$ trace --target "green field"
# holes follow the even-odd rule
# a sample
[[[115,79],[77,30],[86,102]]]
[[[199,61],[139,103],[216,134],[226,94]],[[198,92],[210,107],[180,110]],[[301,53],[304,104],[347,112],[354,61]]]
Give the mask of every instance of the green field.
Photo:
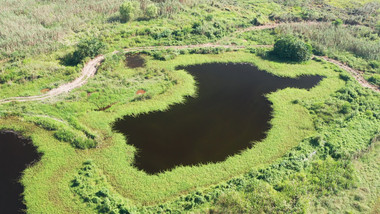
[[[71,91],[42,101],[0,103],[0,130],[14,130],[31,139],[43,155],[40,161],[24,171],[21,181],[25,188],[23,195],[28,213],[275,213],[377,213],[380,194],[379,183],[380,96],[378,92],[365,88],[347,71],[318,57],[327,55],[363,72],[362,76],[377,88],[380,84],[380,40],[379,21],[380,1],[304,1],[266,0],[211,1],[206,0],[172,1],[143,1],[133,14],[134,19],[124,23],[119,16],[119,7],[125,1],[58,1],[50,2],[4,0],[0,13],[0,44],[0,99],[22,96],[39,95],[78,78],[84,65],[97,55],[104,54],[105,60],[100,64],[96,73],[86,84]],[[325,78],[311,90],[288,88],[265,95],[273,109],[270,129],[265,139],[239,154],[229,157],[225,161],[194,166],[179,166],[172,170],[152,176],[132,166],[137,149],[130,145],[123,135],[112,131],[113,122],[127,115],[135,115],[157,111],[168,111],[172,105],[183,103],[187,96],[197,96],[197,81],[188,73],[175,67],[211,62],[251,63],[262,70],[281,77],[296,77],[304,75],[320,75]],[[272,54],[272,44],[286,36],[293,36],[302,44],[311,44],[315,58],[299,63],[279,59]],[[131,69],[125,65],[124,48],[175,45],[184,47],[164,49],[158,47],[142,51],[146,67]],[[243,47],[238,49],[208,47],[188,48],[184,46],[208,43]],[[268,25],[282,23],[274,29],[243,31],[253,26]],[[146,5],[155,5],[157,12],[154,17],[147,17]],[[87,43],[92,40],[105,46],[96,51]],[[147,92],[142,95],[135,94],[140,88]],[[359,17],[360,23],[351,23]],[[294,25],[287,22],[303,22]],[[80,44],[88,45],[82,50]]]

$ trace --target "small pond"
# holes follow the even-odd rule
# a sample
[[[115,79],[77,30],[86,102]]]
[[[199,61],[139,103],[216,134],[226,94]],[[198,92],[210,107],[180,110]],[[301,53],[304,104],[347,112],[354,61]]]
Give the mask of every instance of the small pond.
[[[166,112],[154,112],[147,114],[142,114],[135,117],[127,116],[115,122],[114,130],[122,133],[128,138],[128,143],[136,147],[138,152],[135,159],[135,166],[139,169],[153,174],[174,168],[179,165],[195,165],[203,163],[223,161],[229,156],[239,153],[243,150],[251,147],[253,141],[259,141],[263,139],[270,128],[271,110],[271,104],[264,95],[277,90],[289,87],[310,89],[319,83],[321,76],[305,76],[295,79],[278,77],[258,69],[251,64],[235,64],[213,63],[209,64],[195,65],[182,68],[194,76],[198,83],[198,97],[187,97],[185,103],[174,105]]]
[[[27,166],[40,159],[40,154],[36,152],[36,148],[32,145],[31,141],[20,137],[14,132],[4,132],[0,132],[0,202],[0,213],[25,213],[21,210],[27,209],[26,208],[22,201],[23,199],[22,195],[24,188],[19,182],[20,177]]]
[[[126,57],[126,66],[130,68],[135,68],[144,67],[145,65],[145,59],[139,54],[131,54],[133,55],[127,54]]]

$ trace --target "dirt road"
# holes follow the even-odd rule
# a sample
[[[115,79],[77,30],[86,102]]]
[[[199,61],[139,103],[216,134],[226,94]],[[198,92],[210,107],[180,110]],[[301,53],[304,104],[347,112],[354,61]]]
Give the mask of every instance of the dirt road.
[[[369,88],[377,92],[380,92],[380,90],[377,86],[373,85],[366,80],[364,79],[362,71],[356,70],[336,60],[323,56],[325,57],[320,57],[327,61],[334,64],[343,69],[349,72],[363,87]]]
[[[85,84],[86,84],[89,78],[95,75],[98,66],[104,60],[104,56],[100,55],[87,63],[82,70],[81,76],[69,83],[62,85],[57,88],[51,90],[45,94],[25,97],[13,97],[0,100],[0,104],[12,102],[16,102],[37,101],[44,100],[55,97],[61,94],[69,92],[76,88],[80,87]],[[212,43],[207,43],[205,44],[192,45],[174,46],[159,46],[137,47],[132,48],[124,49],[124,52],[148,50],[178,49],[198,48],[205,47],[215,48],[216,47],[221,47],[235,49],[242,49],[246,48],[245,46],[227,45],[220,45]],[[331,59],[327,57],[321,57],[324,59],[338,66],[347,71],[363,86],[371,89],[377,92],[380,92],[379,88],[371,84],[362,77],[362,72],[349,67],[338,61]],[[270,29],[279,26],[279,24],[270,24],[272,25],[255,26],[239,30],[237,32],[245,32],[249,31],[256,30]],[[272,45],[257,45],[255,46],[249,46],[252,47],[272,47]],[[312,22],[308,24],[316,24]],[[117,53],[116,51],[112,53]]]

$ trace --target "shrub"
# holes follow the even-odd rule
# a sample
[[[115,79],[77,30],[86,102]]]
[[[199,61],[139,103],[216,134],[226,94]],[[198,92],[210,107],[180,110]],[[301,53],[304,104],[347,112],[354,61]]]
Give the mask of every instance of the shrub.
[[[147,6],[145,13],[147,17],[151,19],[152,18],[153,18],[157,17],[158,13],[158,8],[153,4],[151,4]]]
[[[167,61],[170,60],[174,59],[178,54],[179,56],[179,52],[175,50],[167,49],[169,50],[165,50],[157,51],[153,52],[153,58],[157,60]]]
[[[213,16],[214,15],[210,14],[206,16],[205,19],[207,21],[212,21],[213,20]]]
[[[81,197],[84,202],[87,202],[97,210],[96,214],[97,213],[120,213],[118,214],[136,213],[126,207],[126,202],[112,191],[111,188],[105,180],[104,176],[95,164],[91,161],[87,161],[83,163],[83,167],[79,171],[74,180],[72,180],[71,185],[72,190]]]
[[[375,74],[371,76],[368,80],[369,81],[374,84],[378,86],[380,86],[380,74]]]
[[[94,140],[85,138],[86,137],[82,137],[80,138],[76,138],[72,143],[72,144],[75,148],[84,149],[94,148],[98,145],[97,144]]]
[[[54,135],[56,139],[66,142],[71,143],[72,146],[76,148],[81,149],[95,148],[97,145],[96,141],[92,139],[89,139],[84,135],[72,130],[66,128],[62,128],[57,131],[56,131]]]
[[[343,73],[339,74],[339,78],[345,81],[347,81],[351,78],[346,74],[341,74]]]
[[[346,114],[350,112],[351,110],[351,104],[347,102],[346,102],[341,106],[340,111],[341,113]]]
[[[120,15],[120,17],[121,21],[126,22],[127,22],[133,19],[137,11],[137,6],[136,2],[128,1],[122,4],[119,9]]]
[[[92,58],[99,54],[105,47],[105,44],[100,40],[96,38],[93,38],[89,39],[84,39],[79,42],[76,47],[76,49],[72,54],[68,54],[60,60],[66,65],[69,65],[74,66],[81,62],[81,61],[87,57],[91,57]]]
[[[338,26],[342,25],[343,23],[344,22],[340,19],[336,19],[336,20],[332,22],[333,25],[337,27]]]
[[[74,141],[76,136],[75,133],[71,132],[70,130],[64,129],[63,128],[61,129],[56,132],[55,132],[54,136],[59,140],[66,142],[72,142]]]
[[[299,62],[310,60],[312,55],[312,46],[300,40],[293,37],[285,37],[276,41],[273,52],[276,56],[282,59]]]
[[[94,57],[99,54],[102,49],[105,48],[105,44],[100,40],[96,38],[93,38],[89,39],[82,40],[78,43],[75,53],[74,51],[74,56],[76,56],[81,59],[83,59],[87,57]]]
[[[324,195],[333,194],[338,192],[338,190],[347,189],[351,188],[355,186],[356,178],[354,171],[353,165],[351,163],[343,161],[336,161],[329,156],[325,161],[320,160],[313,162],[307,179],[309,183],[308,188],[314,193],[318,195]]]
[[[346,58],[357,58],[356,61],[363,61],[359,64],[368,64],[368,60],[372,60],[379,61],[380,57],[380,45],[377,34],[374,34],[372,28],[361,26],[356,26],[336,27],[332,24],[324,24],[319,24],[312,25],[302,24],[297,24],[289,26],[283,25],[278,27],[276,31],[283,35],[293,35],[300,38],[304,38],[305,40],[310,41],[313,46],[315,55],[338,55],[341,59]],[[360,68],[366,70],[368,68]]]
[[[51,130],[57,130],[59,129],[61,125],[57,122],[47,118],[35,118],[34,121],[35,124],[47,130],[53,131]]]

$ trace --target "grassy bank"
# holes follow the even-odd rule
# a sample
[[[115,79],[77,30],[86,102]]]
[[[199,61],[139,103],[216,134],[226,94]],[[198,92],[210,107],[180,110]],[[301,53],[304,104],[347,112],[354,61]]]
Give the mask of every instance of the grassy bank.
[[[252,54],[240,51],[225,53],[217,55],[182,55],[172,60],[166,61],[154,60],[148,56],[147,67],[143,69],[131,70],[124,67],[123,63],[116,64],[113,71],[109,75],[114,75],[115,80],[120,79],[120,75],[137,78],[152,75],[149,71],[153,70],[166,72],[155,74],[153,78],[145,78],[129,88],[125,89],[127,93],[118,93],[122,88],[114,89],[112,85],[104,84],[102,88],[97,86],[103,82],[107,83],[108,79],[102,77],[106,72],[106,68],[101,68],[98,77],[91,79],[87,85],[74,91],[57,103],[23,103],[2,105],[2,110],[12,107],[14,112],[20,115],[49,115],[69,122],[70,126],[74,124],[70,118],[76,117],[79,124],[96,135],[98,145],[96,149],[84,150],[75,150],[67,143],[57,141],[54,137],[54,131],[49,131],[33,128],[40,131],[31,134],[39,150],[46,154],[38,165],[27,170],[23,182],[26,187],[25,198],[29,209],[33,212],[54,209],[64,212],[76,210],[85,211],[79,197],[73,195],[70,184],[85,160],[92,159],[101,172],[106,178],[107,183],[113,187],[113,191],[130,201],[135,205],[151,205],[168,200],[172,200],[185,193],[204,188],[249,171],[253,168],[259,168],[267,166],[280,158],[290,149],[298,145],[303,139],[315,134],[312,117],[304,106],[294,103],[294,100],[315,101],[327,99],[331,94],[344,86],[344,81],[339,78],[340,73],[336,67],[326,63],[313,61],[303,64],[291,64],[275,62],[262,59]],[[172,104],[184,102],[184,95],[194,95],[196,91],[195,83],[192,77],[182,70],[174,70],[175,66],[205,63],[210,62],[236,62],[253,63],[260,68],[276,75],[294,77],[301,75],[311,75],[316,74],[325,76],[318,86],[309,91],[289,88],[267,95],[268,99],[273,103],[273,118],[271,122],[272,128],[263,142],[256,143],[254,147],[228,159],[224,162],[190,167],[178,167],[171,171],[152,176],[137,170],[131,165],[136,151],[133,147],[126,145],[125,139],[121,134],[113,133],[111,129],[111,123],[124,115],[133,115],[150,111],[165,110]],[[93,100],[102,100],[102,96],[123,100],[105,111],[96,111],[98,107]],[[135,91],[141,88],[145,89],[149,97],[140,100],[136,98]],[[26,122],[16,122],[11,119],[4,119],[2,123],[22,128]],[[113,103],[113,100],[104,100],[100,103],[105,106]],[[90,88],[98,88],[96,99],[93,98],[95,92],[89,92]],[[54,192],[55,197],[51,199],[49,195]],[[33,193],[37,188],[40,194]],[[34,126],[29,124],[27,130]]]
[[[367,154],[369,148],[378,141],[373,138],[379,134],[380,112],[380,95],[360,87],[344,70],[318,59],[299,64],[276,61],[267,57],[264,48],[235,51],[190,50],[149,51],[144,56],[147,67],[134,69],[126,68],[123,54],[108,54],[116,50],[130,47],[164,45],[181,45],[217,42],[221,44],[256,45],[271,45],[283,35],[290,34],[312,43],[315,52],[328,55],[364,71],[367,79],[378,85],[379,67],[379,39],[377,27],[380,3],[376,1],[289,1],[285,0],[239,1],[146,1],[158,7],[158,16],[149,20],[142,11],[135,14],[135,18],[124,24],[120,19],[118,9],[122,1],[74,1],[69,4],[63,1],[45,2],[30,1],[20,5],[7,0],[0,10],[0,28],[7,30],[0,33],[0,99],[9,97],[37,95],[77,78],[88,57],[76,65],[65,65],[63,58],[75,52],[75,44],[84,38],[95,38],[107,45],[100,53],[104,53],[106,58],[95,75],[85,85],[70,92],[44,101],[0,104],[0,129],[14,130],[31,139],[43,155],[41,161],[26,170],[22,179],[25,189],[24,197],[29,213],[89,213],[134,212],[138,213],[193,212],[211,213],[242,212],[283,212],[287,213],[320,212],[369,212],[379,196],[376,152]],[[126,115],[144,114],[154,111],[168,111],[172,105],[186,104],[186,96],[195,96],[197,92],[196,82],[191,75],[175,67],[212,62],[252,63],[261,70],[280,76],[295,78],[302,75],[320,75],[325,77],[319,85],[309,90],[289,88],[265,95],[272,104],[273,111],[270,129],[265,139],[239,154],[229,157],[226,161],[195,166],[180,166],[170,171],[149,175],[133,167],[134,157],[139,154],[123,135],[112,131],[112,123]],[[239,32],[243,28],[279,22],[296,22],[321,20],[320,24],[293,24],[263,31]],[[332,24],[337,19],[348,25]],[[142,95],[135,94],[141,89],[147,92]],[[342,205],[349,201],[350,205],[346,210]],[[378,146],[372,146],[374,151],[378,151]]]

